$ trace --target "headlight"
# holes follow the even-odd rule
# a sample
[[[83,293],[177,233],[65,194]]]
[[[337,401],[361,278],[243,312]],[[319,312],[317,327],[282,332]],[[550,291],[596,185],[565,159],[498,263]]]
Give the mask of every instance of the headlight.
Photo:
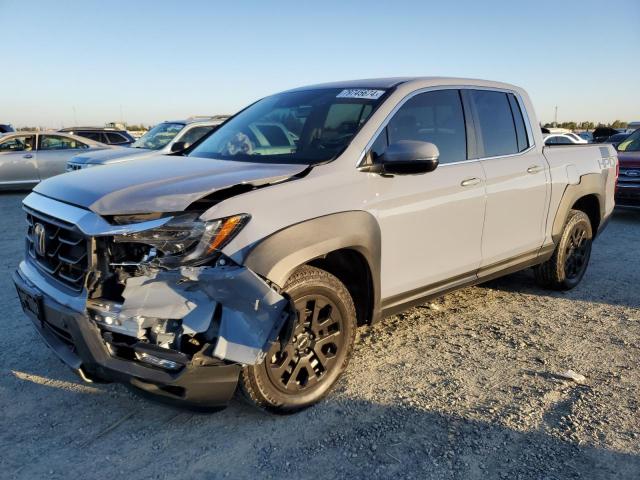
[[[200,214],[195,212],[178,215],[162,226],[155,228],[138,232],[122,234],[114,236],[114,242],[140,243],[152,246],[164,255],[157,260],[162,264],[168,267],[199,263],[209,258],[220,250],[231,241],[250,219],[250,215],[242,214],[205,222],[199,219]],[[126,219],[123,217],[115,217],[116,221]]]

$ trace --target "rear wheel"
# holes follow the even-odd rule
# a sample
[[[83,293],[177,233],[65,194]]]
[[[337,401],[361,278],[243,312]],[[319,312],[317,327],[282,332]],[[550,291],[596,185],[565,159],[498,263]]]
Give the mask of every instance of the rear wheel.
[[[589,218],[584,212],[577,210],[571,210],[566,223],[559,242],[553,255],[550,259],[535,268],[536,279],[541,286],[557,290],[568,290],[573,288],[580,282],[586,271],[590,257],[592,245],[592,228]]]
[[[346,368],[353,349],[356,330],[356,314],[352,299],[344,285],[333,275],[316,267],[303,266],[293,274],[284,289],[293,301],[297,314],[297,321],[290,341],[282,349],[279,341],[274,342],[262,363],[245,367],[240,378],[240,389],[246,398],[259,407],[279,413],[292,413],[314,404],[326,395]]]

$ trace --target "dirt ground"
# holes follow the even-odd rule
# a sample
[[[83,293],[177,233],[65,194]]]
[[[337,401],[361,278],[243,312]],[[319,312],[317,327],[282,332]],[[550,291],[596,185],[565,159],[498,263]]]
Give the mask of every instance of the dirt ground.
[[[488,284],[459,291],[360,331],[354,359],[333,394],[317,406],[295,415],[282,417],[265,414],[235,400],[224,412],[200,414],[152,403],[120,385],[90,385],[81,383],[42,343],[21,310],[10,277],[23,254],[24,223],[19,194],[0,194],[3,234],[0,243],[0,305],[2,309],[0,343],[0,478],[188,478],[192,479],[259,478],[572,479],[640,479],[640,211],[620,211],[595,245],[590,267],[582,284],[570,293],[552,293],[536,288],[530,272],[523,272]],[[569,369],[587,377],[584,386],[558,376]]]

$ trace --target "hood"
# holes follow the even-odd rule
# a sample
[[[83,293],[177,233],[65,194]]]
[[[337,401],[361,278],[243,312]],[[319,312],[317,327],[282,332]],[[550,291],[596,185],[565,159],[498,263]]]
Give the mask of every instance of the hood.
[[[631,152],[617,152],[619,163],[621,168],[630,167],[640,168],[640,151],[635,151]]]
[[[110,149],[79,154],[73,157],[71,161],[76,164],[95,164],[100,165],[132,160],[140,158],[149,158],[158,155],[158,151],[127,147],[115,147]]]
[[[113,164],[106,168],[92,168],[79,170],[56,176],[42,182],[35,187],[34,191],[45,196],[85,208],[102,215],[182,211],[195,201],[219,190],[241,184],[248,184],[257,186],[284,180],[304,171],[307,165],[277,164],[264,164],[190,157],[177,157],[159,156],[155,158]]]

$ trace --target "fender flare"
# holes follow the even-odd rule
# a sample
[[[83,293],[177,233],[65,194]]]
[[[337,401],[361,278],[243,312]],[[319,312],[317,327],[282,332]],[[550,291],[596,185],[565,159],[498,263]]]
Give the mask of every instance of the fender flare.
[[[295,269],[315,259],[322,258],[332,252],[343,249],[351,249],[361,254],[368,264],[373,288],[370,317],[372,323],[379,319],[380,303],[381,234],[379,224],[373,215],[364,211],[347,211],[309,219],[287,227],[271,234],[252,245],[243,262],[247,267],[279,287],[283,287]]]
[[[554,244],[557,244],[560,238],[570,211],[573,205],[581,198],[590,195],[594,195],[598,201],[599,210],[598,214],[600,224],[602,224],[604,213],[602,194],[599,192],[604,192],[606,187],[605,182],[605,177],[599,174],[586,174],[581,176],[579,183],[567,185],[564,192],[555,215],[554,222],[552,228],[552,237]],[[594,236],[597,234],[596,229],[594,229]]]

